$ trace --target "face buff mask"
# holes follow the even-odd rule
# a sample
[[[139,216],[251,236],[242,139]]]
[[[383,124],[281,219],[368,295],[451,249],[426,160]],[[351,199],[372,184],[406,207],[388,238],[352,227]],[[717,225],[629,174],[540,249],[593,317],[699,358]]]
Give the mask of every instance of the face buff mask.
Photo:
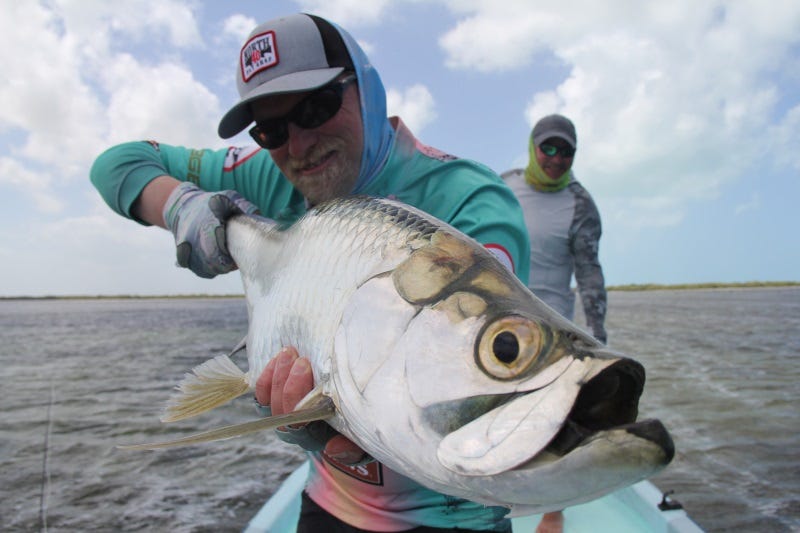
[[[385,89],[377,72],[353,37],[338,26],[331,23],[340,34],[348,50],[356,72],[360,97],[361,114],[364,131],[364,145],[362,153],[360,172],[352,193],[356,194],[364,190],[383,169],[387,161],[394,139],[395,133],[387,117]]]
[[[571,169],[567,171],[556,180],[549,177],[539,165],[536,155],[536,148],[531,137],[529,144],[529,149],[530,161],[528,166],[525,170],[525,176],[526,182],[537,190],[543,192],[556,192],[566,187],[570,180],[571,176]]]

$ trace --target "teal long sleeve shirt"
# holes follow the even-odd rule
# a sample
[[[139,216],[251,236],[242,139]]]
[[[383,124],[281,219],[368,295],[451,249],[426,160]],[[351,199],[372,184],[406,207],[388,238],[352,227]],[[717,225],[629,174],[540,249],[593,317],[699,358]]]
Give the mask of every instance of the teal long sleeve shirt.
[[[392,198],[416,207],[452,225],[488,248],[514,271],[523,282],[527,284],[530,258],[528,235],[520,206],[514,195],[500,177],[483,165],[446,154],[422,144],[407,130],[399,119],[392,119],[397,135],[386,163],[380,173],[362,192],[372,196]],[[112,147],[97,158],[91,170],[91,181],[109,206],[120,215],[134,219],[130,209],[147,184],[157,176],[168,175],[183,181],[191,181],[207,191],[234,189],[259,207],[263,215],[285,223],[292,223],[305,213],[307,206],[303,197],[283,175],[266,150],[253,146],[222,149],[196,149],[142,141],[126,143]]]

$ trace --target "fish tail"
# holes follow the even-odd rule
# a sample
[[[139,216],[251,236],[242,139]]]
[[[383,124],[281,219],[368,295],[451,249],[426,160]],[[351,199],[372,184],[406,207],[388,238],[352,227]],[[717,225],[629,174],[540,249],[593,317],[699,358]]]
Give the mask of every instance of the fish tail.
[[[172,422],[195,416],[220,406],[248,392],[250,388],[245,373],[226,355],[220,355],[199,365],[193,369],[191,373],[187,373],[176,388],[177,392],[171,396],[161,418],[161,422]]]

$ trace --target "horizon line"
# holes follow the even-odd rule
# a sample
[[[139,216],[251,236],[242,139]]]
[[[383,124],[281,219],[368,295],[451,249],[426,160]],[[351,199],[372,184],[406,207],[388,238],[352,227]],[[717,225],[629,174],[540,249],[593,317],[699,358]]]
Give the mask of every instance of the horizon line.
[[[611,285],[606,287],[606,291],[639,291],[662,290],[687,290],[710,289],[745,288],[788,287],[800,285],[800,281],[751,281],[749,282],[716,282],[694,283],[666,284],[648,283],[636,284]],[[243,298],[245,293],[222,294],[200,293],[189,293],[185,294],[119,294],[75,295],[30,295],[0,296],[0,300],[14,300],[97,299],[155,299],[226,298]]]

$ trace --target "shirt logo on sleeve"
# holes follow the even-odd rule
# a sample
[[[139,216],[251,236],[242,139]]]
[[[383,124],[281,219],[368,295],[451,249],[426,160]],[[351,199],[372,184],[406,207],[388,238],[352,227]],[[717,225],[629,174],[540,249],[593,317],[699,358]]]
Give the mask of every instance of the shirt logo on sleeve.
[[[512,257],[506,248],[498,244],[494,243],[489,243],[485,245],[485,248],[495,256],[501,263],[513,273],[515,272],[515,269]]]
[[[246,42],[241,51],[240,56],[240,63],[243,82],[249,81],[255,74],[278,64],[279,60],[275,40],[275,34],[272,30],[264,33],[256,35]]]
[[[229,147],[224,163],[224,171],[229,172],[233,170],[240,165],[244,163],[259,151],[261,148],[255,144],[251,146],[237,147]]]
[[[189,156],[187,171],[187,180],[195,184],[199,184],[202,163],[203,151],[201,150],[192,149]]]

